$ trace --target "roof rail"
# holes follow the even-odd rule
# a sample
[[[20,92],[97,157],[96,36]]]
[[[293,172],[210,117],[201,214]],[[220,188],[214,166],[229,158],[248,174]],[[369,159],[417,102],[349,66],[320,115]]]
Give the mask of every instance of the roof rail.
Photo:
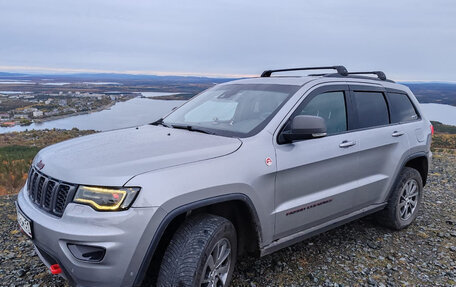
[[[381,80],[386,81],[387,79],[387,78],[384,72],[380,71],[372,71],[368,72],[349,72],[346,74],[351,75],[359,75],[374,74]]]
[[[324,67],[313,67],[293,68],[285,69],[269,70],[265,70],[261,75],[261,77],[270,77],[272,73],[281,72],[295,71],[306,70],[313,70],[328,69],[332,69],[337,71],[337,73],[343,76],[347,76],[349,74],[347,70],[344,66],[326,66]]]

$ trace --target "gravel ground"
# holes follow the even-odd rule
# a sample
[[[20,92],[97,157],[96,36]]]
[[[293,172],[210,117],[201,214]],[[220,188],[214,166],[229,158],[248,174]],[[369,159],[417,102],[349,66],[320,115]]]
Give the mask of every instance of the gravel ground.
[[[414,224],[405,230],[397,232],[378,226],[371,216],[343,226],[262,258],[243,258],[238,261],[232,286],[456,286],[456,155],[439,154],[434,157],[433,167],[425,191],[424,206]],[[2,196],[0,200],[0,225],[2,236],[0,240],[0,286],[65,286],[64,280],[50,274],[34,252],[32,244],[17,229],[14,204],[15,196]]]

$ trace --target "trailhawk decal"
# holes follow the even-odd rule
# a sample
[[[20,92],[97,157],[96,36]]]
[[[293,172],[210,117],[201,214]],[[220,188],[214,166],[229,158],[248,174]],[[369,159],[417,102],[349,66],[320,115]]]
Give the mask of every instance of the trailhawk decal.
[[[322,201],[311,204],[295,210],[290,211],[286,213],[286,216],[294,214],[300,212],[316,207],[320,206],[327,203],[332,202],[332,199],[329,199]]]

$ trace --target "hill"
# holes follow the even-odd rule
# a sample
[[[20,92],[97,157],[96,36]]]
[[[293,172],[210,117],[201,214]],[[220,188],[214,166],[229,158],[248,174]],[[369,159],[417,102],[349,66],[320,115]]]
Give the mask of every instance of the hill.
[[[403,84],[409,87],[415,95],[420,103],[435,103],[446,104],[456,106],[456,84],[452,83],[439,83],[435,82],[423,83],[419,83],[403,82]]]
[[[30,80],[37,81],[53,79],[54,80],[75,82],[80,81],[89,81],[93,82],[100,81],[132,81],[165,82],[199,83],[222,83],[230,80],[234,80],[234,78],[218,78],[194,76],[167,76],[151,75],[133,74],[111,73],[86,73],[64,74],[26,74],[14,73],[0,72],[0,81],[2,78],[10,80],[12,79],[21,80]]]
[[[87,82],[113,82],[118,83],[124,86],[130,86],[145,87],[145,85],[155,85],[157,91],[163,90],[163,86],[167,86],[166,90],[170,90],[170,86],[176,88],[180,91],[195,94],[215,84],[234,80],[237,78],[225,78],[192,76],[168,76],[114,73],[86,73],[64,74],[30,74],[16,73],[0,72],[0,80],[27,80],[39,83],[44,83],[50,80],[58,82],[76,83]],[[456,106],[456,83],[434,82],[399,82],[410,88],[421,103],[438,103]],[[29,91],[40,87],[36,85],[24,85],[16,84],[13,90]]]

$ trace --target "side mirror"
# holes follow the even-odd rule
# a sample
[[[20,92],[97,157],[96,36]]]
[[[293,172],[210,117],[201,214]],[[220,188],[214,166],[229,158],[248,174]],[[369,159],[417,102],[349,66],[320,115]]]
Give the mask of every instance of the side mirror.
[[[299,115],[294,117],[291,123],[291,129],[287,130],[282,133],[284,139],[289,142],[308,139],[322,137],[326,136],[327,129],[326,126],[325,121],[322,117],[316,116],[303,115]]]

